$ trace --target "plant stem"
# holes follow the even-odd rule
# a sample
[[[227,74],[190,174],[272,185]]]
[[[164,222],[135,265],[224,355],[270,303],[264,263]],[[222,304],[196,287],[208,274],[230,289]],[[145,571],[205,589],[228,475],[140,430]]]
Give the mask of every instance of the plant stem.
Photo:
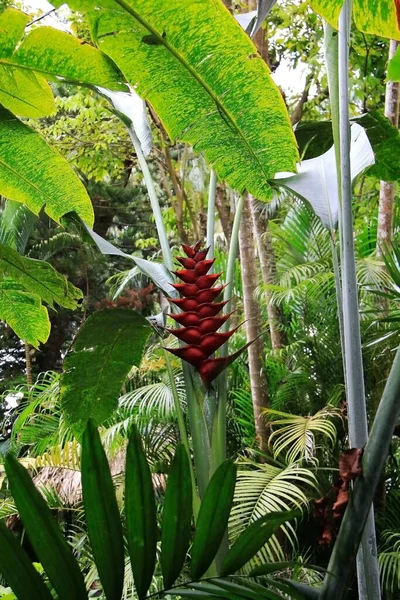
[[[174,269],[172,255],[163,221],[161,209],[159,204],[152,177],[141,147],[140,142],[132,126],[128,128],[129,134],[136,152],[139,164],[142,171],[146,187],[148,192],[155,221],[162,252],[164,262],[166,267],[171,271]]]
[[[359,448],[364,446],[368,438],[368,431],[359,314],[357,281],[355,263],[352,205],[352,190],[350,164],[350,140],[348,78],[350,26],[352,4],[351,0],[346,0],[339,19],[337,72],[335,68],[335,40],[331,31],[331,45],[330,83],[332,110],[332,120],[335,143],[337,148],[337,137],[339,137],[340,154],[336,151],[336,157],[341,204],[341,216],[339,223],[341,236],[342,270],[343,330],[345,357],[345,377],[348,408],[349,437],[351,446]],[[361,594],[366,590],[367,595],[359,597],[374,600],[380,597],[379,570],[376,553],[376,540],[373,513],[370,512],[362,543],[362,549],[357,559],[359,587]],[[338,88],[336,88],[335,81],[336,71],[338,75]],[[342,596],[325,596],[339,600]],[[338,89],[338,98],[335,94],[334,89]]]
[[[218,393],[218,402],[216,419],[214,421],[212,440],[211,473],[226,459],[226,415],[227,393],[227,379],[226,372],[224,371],[217,379]],[[228,302],[224,310],[227,315],[231,310],[232,304],[231,299],[234,285],[235,269],[236,261],[238,254],[238,244],[240,223],[244,204],[244,198],[240,197],[237,203],[232,231],[231,242],[229,250],[226,274],[226,279],[227,285],[224,291],[224,300]],[[228,356],[228,343],[225,343],[220,350],[220,357]],[[229,327],[229,319],[223,326],[223,331],[228,331]]]
[[[209,249],[208,253],[207,258],[210,259],[214,258],[215,248],[214,235],[215,237],[215,216],[216,194],[217,177],[214,171],[211,171],[210,176],[209,188],[208,201],[207,224],[207,237],[206,244]]]
[[[320,600],[340,600],[344,594],[364,528],[388,453],[394,426],[400,416],[400,347],[396,354],[370,434],[370,438],[366,446],[362,463],[362,476],[356,479],[348,507],[345,513],[338,537],[333,550],[321,594]],[[382,596],[374,596],[374,600],[376,600]]]
[[[195,522],[196,522],[200,506],[200,499],[198,494],[191,456],[190,448],[181,404],[179,399],[174,376],[169,356],[167,351],[163,349],[168,374],[171,386],[178,423],[181,440],[186,450],[189,461],[193,495],[193,509]]]

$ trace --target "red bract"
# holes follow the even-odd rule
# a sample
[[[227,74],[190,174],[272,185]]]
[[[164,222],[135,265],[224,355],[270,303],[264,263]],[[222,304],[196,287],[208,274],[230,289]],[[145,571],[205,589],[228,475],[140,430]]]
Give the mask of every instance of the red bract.
[[[207,274],[216,259],[206,260],[208,249],[201,249],[201,242],[192,246],[182,245],[186,256],[177,259],[184,268],[175,272],[176,276],[184,283],[172,284],[182,297],[178,299],[169,299],[184,312],[169,315],[182,327],[178,329],[167,329],[170,333],[186,344],[177,349],[166,348],[180,358],[190,363],[198,370],[204,384],[209,387],[211,383],[248,345],[241,349],[233,355],[219,358],[210,358],[212,354],[226,342],[238,328],[222,333],[217,331],[231,315],[217,316],[227,303],[216,301],[225,286],[219,286],[213,287],[221,274]]]

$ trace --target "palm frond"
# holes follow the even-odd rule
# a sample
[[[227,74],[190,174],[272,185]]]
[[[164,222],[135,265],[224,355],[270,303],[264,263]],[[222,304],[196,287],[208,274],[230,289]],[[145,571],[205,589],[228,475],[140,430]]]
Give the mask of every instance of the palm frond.
[[[82,243],[81,238],[77,235],[66,232],[58,232],[47,240],[43,240],[33,246],[29,251],[28,256],[41,259],[42,260],[47,260],[53,256],[66,250],[79,247]]]
[[[269,464],[257,465],[250,463],[241,463],[236,484],[233,510],[232,508],[229,524],[230,537],[234,539],[255,520],[270,512],[295,509],[304,510],[308,507],[310,492],[317,490],[317,481],[315,476],[311,471],[296,464],[292,464],[284,467],[274,466]],[[275,535],[258,555],[260,561],[282,560],[284,556],[282,547]],[[281,528],[291,546],[296,546],[296,536],[292,524],[287,524]]]
[[[299,416],[286,413],[271,409],[266,409],[262,412],[273,426],[281,426],[271,434],[269,441],[275,457],[279,457],[284,454],[286,460],[289,464],[301,461],[316,461],[316,448],[315,434],[323,435],[333,446],[336,440],[336,428],[330,419],[340,416],[340,411],[332,407],[327,407],[310,416]]]

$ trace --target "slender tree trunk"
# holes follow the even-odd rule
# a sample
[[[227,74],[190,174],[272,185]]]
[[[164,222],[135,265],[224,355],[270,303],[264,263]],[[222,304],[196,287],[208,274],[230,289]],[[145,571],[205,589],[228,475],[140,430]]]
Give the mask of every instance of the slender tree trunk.
[[[222,228],[226,241],[228,249],[230,246],[232,231],[232,218],[229,201],[227,197],[226,189],[224,185],[220,183],[217,183],[216,197],[215,201]]]
[[[29,344],[25,342],[24,347],[25,345],[25,354],[26,376],[26,381],[28,389],[32,388],[33,383],[32,370],[31,349],[30,345]]]
[[[384,244],[392,240],[393,230],[393,220],[395,189],[395,184],[390,182],[381,181],[380,186],[380,192],[378,218],[377,245],[376,253],[379,258],[382,254],[382,248]],[[399,124],[399,92],[400,86],[398,82],[389,81],[386,86],[385,103],[385,115],[396,128]],[[389,59],[393,57],[399,44],[398,41],[390,40]]]
[[[275,257],[270,233],[268,229],[268,222],[263,222],[260,212],[257,208],[257,203],[253,196],[249,196],[254,235],[256,241],[258,254],[260,262],[262,278],[264,286],[277,283],[277,273]],[[266,288],[264,294],[266,300],[272,348],[275,351],[287,344],[287,340],[281,326],[282,316],[278,307],[271,302],[272,293]]]
[[[248,342],[252,341],[260,334],[262,325],[259,306],[254,296],[257,282],[257,271],[255,257],[255,251],[250,204],[250,197],[245,195],[241,224],[239,234],[239,245],[243,290],[243,298],[245,318],[246,336]],[[268,439],[268,428],[261,412],[268,407],[268,400],[267,383],[263,367],[264,345],[262,336],[248,347],[248,353],[251,391],[254,413],[256,432],[260,448],[264,453],[267,449]]]

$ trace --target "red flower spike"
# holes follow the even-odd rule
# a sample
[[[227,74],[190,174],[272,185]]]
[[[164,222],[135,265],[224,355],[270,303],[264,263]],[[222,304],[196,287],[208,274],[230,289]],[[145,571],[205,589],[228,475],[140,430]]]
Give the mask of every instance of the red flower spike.
[[[197,313],[200,319],[209,318],[213,317],[218,314],[227,303],[228,301],[217,303],[205,303],[198,305]]]
[[[194,345],[189,345],[176,349],[166,348],[165,349],[174,354],[180,358],[193,365],[194,367],[199,368],[204,362],[207,358],[207,354],[198,347]]]
[[[198,327],[186,327],[179,329],[165,329],[170,333],[185,343],[190,345],[191,344],[200,345],[201,339],[203,335]]]
[[[176,259],[184,268],[175,272],[176,276],[180,278],[183,283],[171,284],[184,297],[169,300],[181,309],[183,313],[169,315],[179,324],[184,327],[177,329],[166,329],[186,345],[176,349],[167,349],[176,356],[188,362],[198,370],[204,384],[208,388],[212,381],[247,348],[249,343],[231,356],[216,358],[208,358],[234,334],[237,329],[222,333],[217,331],[227,320],[232,315],[216,316],[229,301],[215,302],[225,286],[213,287],[221,274],[207,274],[214,263],[215,259],[205,260],[209,249],[201,249],[201,241],[192,246],[182,245],[186,257]]]
[[[177,306],[182,310],[186,312],[196,311],[196,308],[197,310],[199,304],[196,299],[192,298],[182,298],[176,299],[168,298],[169,301]]]
[[[201,320],[197,313],[193,312],[184,312],[186,313],[172,314],[168,314],[167,316],[172,318],[178,323],[184,327],[192,327],[200,326]]]
[[[218,317],[214,317],[202,319],[198,322],[198,327],[203,335],[209,333],[215,332],[225,323],[232,313],[226,316]]]
[[[202,276],[201,276],[197,279],[196,284],[199,289],[206,289],[211,288],[219,277],[220,277],[221,273],[217,273],[219,274],[210,274]]]
[[[177,257],[176,260],[186,269],[193,269],[198,264],[191,258]]]
[[[193,262],[195,266],[193,267],[197,275],[205,275],[210,269],[214,263],[215,261],[215,257],[214,259],[206,260],[196,263],[194,260]],[[185,268],[190,268],[185,265],[184,264]]]
[[[192,297],[197,295],[199,291],[199,289],[196,284],[188,284],[185,283],[181,284],[171,284],[182,296],[187,297]]]
[[[174,274],[181,279],[184,283],[191,284],[195,283],[199,277],[193,269],[186,269],[184,270],[173,271]]]
[[[199,304],[208,303],[213,303],[214,301],[220,294],[226,286],[221,286],[213,288],[198,291],[195,297]]]
[[[209,247],[205,249],[196,253],[193,257],[193,258],[197,263],[205,260],[206,257],[209,250]]]

